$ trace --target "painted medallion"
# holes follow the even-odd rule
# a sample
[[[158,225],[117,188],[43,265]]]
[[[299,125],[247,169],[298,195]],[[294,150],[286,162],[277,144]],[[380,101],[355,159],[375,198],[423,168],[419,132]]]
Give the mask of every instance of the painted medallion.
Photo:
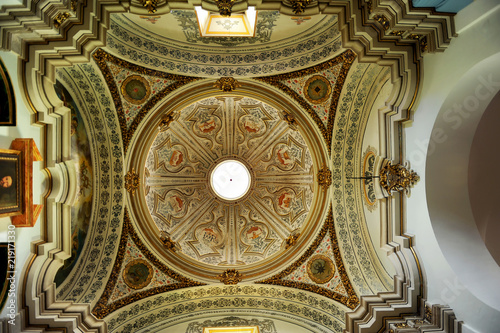
[[[317,254],[312,257],[309,261],[307,265],[307,272],[312,281],[321,284],[327,283],[329,281],[333,278],[335,271],[335,267],[331,259],[321,254]]]
[[[319,75],[315,75],[308,79],[304,87],[304,95],[308,101],[314,104],[320,104],[328,100],[331,94],[331,85],[329,81],[324,77]]]
[[[137,75],[133,75],[124,80],[121,86],[121,91],[124,98],[129,102],[133,104],[141,104],[145,102],[149,97],[151,93],[150,89],[150,85],[146,79],[142,77]]]
[[[131,288],[136,289],[141,289],[147,286],[150,282],[152,278],[153,274],[153,270],[151,266],[147,261],[141,259],[137,259],[128,263],[123,271],[123,279],[126,284]]]

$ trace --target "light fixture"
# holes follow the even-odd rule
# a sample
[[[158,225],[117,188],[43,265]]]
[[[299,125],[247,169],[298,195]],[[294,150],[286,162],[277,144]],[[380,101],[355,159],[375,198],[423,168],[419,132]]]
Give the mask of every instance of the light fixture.
[[[200,31],[202,37],[255,37],[255,29],[257,17],[257,12],[254,7],[250,7],[243,13],[231,13],[231,16],[226,16],[205,10],[201,7],[197,6],[195,8]]]

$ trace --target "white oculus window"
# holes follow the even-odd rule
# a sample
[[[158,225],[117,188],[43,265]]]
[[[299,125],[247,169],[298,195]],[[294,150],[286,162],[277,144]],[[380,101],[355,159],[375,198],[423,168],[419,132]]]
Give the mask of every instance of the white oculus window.
[[[213,170],[210,176],[210,183],[215,193],[221,198],[227,200],[236,200],[244,196],[249,190],[251,182],[251,176],[246,166],[240,162],[235,160],[225,160],[217,165]]]

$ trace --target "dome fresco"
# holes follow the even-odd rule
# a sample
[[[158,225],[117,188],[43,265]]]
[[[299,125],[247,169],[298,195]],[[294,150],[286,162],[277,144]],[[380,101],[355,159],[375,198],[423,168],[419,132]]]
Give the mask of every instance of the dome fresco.
[[[190,260],[225,269],[269,260],[285,250],[285,241],[293,232],[298,233],[308,221],[307,217],[313,200],[313,166],[310,152],[302,135],[281,118],[279,111],[267,104],[248,97],[220,97],[205,98],[181,110],[179,117],[165,130],[159,132],[150,148],[146,163],[145,193],[149,211],[158,230],[164,232],[179,245],[179,254]],[[215,193],[211,183],[211,174],[215,167],[228,160],[236,161],[246,168],[251,176],[250,189],[239,200],[226,200]]]

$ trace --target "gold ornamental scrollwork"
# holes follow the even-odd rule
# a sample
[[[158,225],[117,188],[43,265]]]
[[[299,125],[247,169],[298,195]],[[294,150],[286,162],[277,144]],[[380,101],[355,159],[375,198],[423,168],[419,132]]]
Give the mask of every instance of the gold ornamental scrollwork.
[[[153,14],[157,11],[158,4],[158,0],[142,0],[142,3],[145,8],[147,8],[148,12],[148,13]]]
[[[221,77],[214,83],[214,87],[219,89],[224,92],[231,92],[235,90],[237,88],[241,86],[237,80],[232,77]]]
[[[221,16],[225,16],[226,17],[231,16],[231,12],[233,4],[234,4],[235,0],[215,0],[215,2],[218,8],[219,8],[219,12]]]
[[[133,169],[127,173],[125,177],[125,189],[132,195],[134,195],[136,190],[139,186],[140,185],[140,181],[139,174]]]
[[[383,15],[378,15],[378,14],[373,16],[373,19],[379,22],[382,26],[385,31],[387,31],[390,27],[390,23],[388,19]]]
[[[323,165],[323,166],[318,172],[317,178],[318,182],[319,185],[323,187],[323,190],[327,190],[328,188],[332,183],[332,173],[330,169],[325,165]]]
[[[160,131],[163,131],[168,129],[171,123],[177,119],[179,115],[176,113],[173,112],[168,114],[163,117],[159,124]]]
[[[386,161],[382,167],[380,171],[380,185],[386,190],[389,195],[392,192],[404,192],[408,194],[410,188],[420,179],[416,172],[410,169],[406,166],[398,163],[393,165],[391,161]]]
[[[285,241],[285,249],[287,249],[295,245],[296,244],[298,239],[300,235],[300,233],[296,232],[298,233],[292,233]]]
[[[311,0],[291,0],[292,8],[295,14],[302,14],[305,10],[305,9],[311,2]]]
[[[54,18],[53,22],[55,28],[59,28],[70,16],[70,13],[66,12],[59,12]]]
[[[171,239],[169,235],[163,232],[160,235],[160,239],[164,246],[168,249],[173,252],[176,252],[178,247],[178,244]]]
[[[296,131],[297,129],[298,123],[294,116],[291,114],[285,111],[284,110],[281,114],[281,118],[287,123],[292,130]]]
[[[219,280],[223,283],[227,285],[233,285],[239,283],[242,279],[242,274],[238,271],[234,269],[228,269],[218,276]]]

